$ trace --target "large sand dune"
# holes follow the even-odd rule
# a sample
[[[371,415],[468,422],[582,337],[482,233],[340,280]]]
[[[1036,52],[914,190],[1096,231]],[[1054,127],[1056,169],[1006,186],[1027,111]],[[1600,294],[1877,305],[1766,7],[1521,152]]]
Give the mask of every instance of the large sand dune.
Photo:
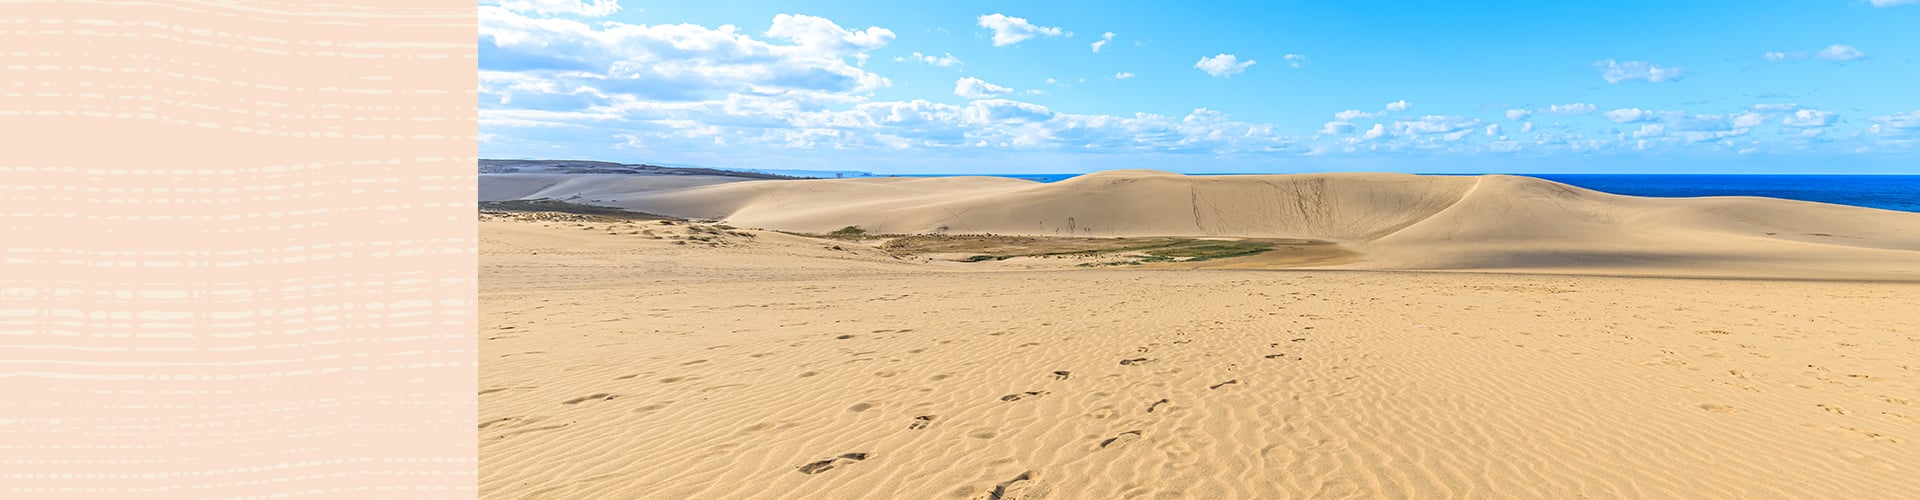
[[[480,488],[488,498],[1089,498],[1920,498],[1920,317],[1912,313],[1916,283],[1686,279],[1408,272],[1094,269],[1012,270],[902,260],[860,245],[760,231],[721,231],[655,221],[587,223],[496,219],[481,222]],[[1052,188],[995,180],[881,180],[876,182],[738,183],[698,189],[766,190],[709,215],[764,221],[780,216],[766,208],[815,188],[844,195],[891,190],[936,198],[954,183],[969,183],[985,197],[1051,207],[1102,203],[1113,192],[1189,189],[1213,199],[1236,190],[1290,189],[1328,193],[1316,206],[1272,216],[1271,226],[1381,245],[1469,249],[1473,240],[1500,239],[1510,246],[1652,244],[1673,233],[1731,246],[1744,237],[1780,252],[1896,252],[1904,237],[1872,222],[1911,219],[1868,211],[1759,200],[1664,201],[1621,199],[1519,179],[1342,176],[1275,181],[1279,189],[1174,177],[1094,179]],[[1855,246],[1744,234],[1766,224],[1812,227],[1869,240]],[[1196,218],[1181,200],[1179,216],[1141,226],[1188,228]],[[1366,230],[1317,225],[1346,218],[1374,221]],[[1737,224],[1739,216],[1780,209],[1774,220]],[[1353,186],[1402,186],[1355,195]],[[1234,218],[1206,212],[1201,224]]]
[[[1048,184],[1013,179],[977,177],[748,181],[718,178],[625,176],[482,176],[482,199],[557,198],[614,205],[652,213],[723,220],[735,225],[804,232],[824,232],[850,225],[881,233],[974,233],[1100,236],[1214,236],[1304,238],[1334,241],[1360,252],[1363,257],[1340,268],[1527,271],[1531,272],[1920,280],[1920,214],[1764,198],[1657,199],[1612,195],[1533,178],[1510,176],[1425,176],[1398,174],[1330,174],[1190,176],[1154,171],[1105,171]]]

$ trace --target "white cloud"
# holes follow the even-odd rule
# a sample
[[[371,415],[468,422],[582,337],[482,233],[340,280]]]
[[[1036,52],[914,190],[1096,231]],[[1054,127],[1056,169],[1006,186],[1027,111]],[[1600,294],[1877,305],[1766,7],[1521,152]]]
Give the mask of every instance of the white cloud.
[[[1388,103],[1384,107],[1387,111],[1396,112],[1404,111],[1410,108],[1410,103],[1406,99]]]
[[[1415,120],[1394,122],[1394,128],[1397,132],[1416,135],[1449,134],[1476,128],[1482,123],[1480,120],[1466,117],[1433,115],[1428,115]]]
[[[1365,112],[1358,110],[1344,110],[1334,114],[1335,119],[1339,121],[1348,122],[1358,119],[1374,117],[1384,115],[1386,112]]]
[[[1524,109],[1510,109],[1505,112],[1505,117],[1511,121],[1520,121],[1529,117],[1532,113],[1531,111]]]
[[[891,85],[890,80],[849,63],[848,58],[859,60],[867,51],[890,43],[894,34],[885,28],[871,27],[856,31],[844,29],[823,18],[779,14],[765,36],[770,40],[788,40],[791,45],[755,38],[730,25],[714,28],[692,25],[638,25],[615,22],[588,23],[566,18],[533,18],[498,6],[479,7],[480,70],[516,73],[553,82],[555,86],[575,89],[587,86],[602,92],[663,101],[696,100],[738,91],[774,94],[789,92],[842,95],[866,92]],[[481,100],[512,98],[490,94],[513,89],[482,87]]]
[[[1256,62],[1252,60],[1240,61],[1235,55],[1222,53],[1215,56],[1202,58],[1193,66],[1215,77],[1226,77],[1243,72]]]
[[[1301,67],[1301,65],[1306,59],[1305,55],[1295,54],[1283,54],[1283,59],[1287,61],[1290,67],[1296,69]]]
[[[957,79],[954,94],[961,97],[975,100],[992,98],[1002,94],[1013,92],[1012,88],[996,85],[974,77],[966,77]]]
[[[1848,61],[1860,59],[1866,57],[1866,54],[1855,48],[1849,45],[1835,44],[1827,47],[1816,53],[1815,56],[1824,59],[1843,61]]]
[[[1529,122],[1524,122],[1520,131],[1522,133],[1528,133],[1532,132],[1535,128],[1533,123]]]
[[[1384,125],[1380,124],[1375,124],[1362,135],[1361,140],[1372,140],[1380,138],[1386,135],[1386,131]]]
[[[604,17],[618,12],[621,8],[617,0],[503,0],[496,2],[489,2],[488,5],[496,5],[504,9],[515,12],[548,15],[576,15],[586,17]]]
[[[1895,113],[1888,115],[1874,117],[1870,120],[1877,122],[1872,130],[1876,133],[1898,133],[1907,134],[1920,132],[1920,111],[1911,111],[1913,112]]]
[[[1765,122],[1765,116],[1758,113],[1739,113],[1731,116],[1731,125],[1736,129],[1744,129],[1759,126]]]
[[[1621,108],[1603,113],[1603,116],[1610,121],[1617,123],[1632,123],[1648,121],[1655,119],[1655,113],[1636,108]]]
[[[1596,105],[1584,103],[1573,103],[1561,105],[1551,105],[1544,110],[1549,114],[1568,115],[1576,115],[1592,113],[1597,109]]]
[[[1602,78],[1611,83],[1616,84],[1623,81],[1634,80],[1645,80],[1651,82],[1661,82],[1679,79],[1683,73],[1683,69],[1679,67],[1663,67],[1643,61],[1628,61],[1622,62],[1610,59],[1595,62],[1594,66],[1600,69]]]
[[[839,26],[828,19],[805,15],[778,14],[774,17],[772,26],[765,34],[770,37],[790,40],[801,46],[831,54],[863,52],[885,46],[895,38],[895,34],[888,29],[876,27],[858,31],[851,31]]]
[[[1500,136],[1502,128],[1499,124],[1489,124],[1485,129],[1485,135],[1492,137]]]
[[[1812,128],[1825,127],[1831,124],[1837,115],[1831,112],[1809,109],[1801,109],[1782,119],[1781,124],[1788,127],[1801,128]]]
[[[994,46],[1004,46],[1011,45],[1040,36],[1060,36],[1065,32],[1059,27],[1047,27],[1034,25],[1024,18],[1007,16],[999,13],[980,16],[977,20],[979,26],[993,31],[992,42]]]
[[[1870,0],[1871,4],[1876,7],[1887,7],[1899,5],[1912,4],[1920,3],[1920,0]]]
[[[1113,32],[1106,32],[1101,36],[1101,40],[1096,41],[1091,43],[1091,49],[1093,53],[1099,53],[1103,47],[1109,44],[1113,39],[1115,35]]]
[[[1636,131],[1631,134],[1635,139],[1642,139],[1662,136],[1665,132],[1665,126],[1658,124],[1644,124]]]
[[[939,67],[950,67],[964,64],[961,60],[948,53],[942,56],[933,56],[924,54],[920,52],[914,52],[909,56],[895,58],[895,62],[903,62],[910,61],[919,62]]]
[[[1790,52],[1770,51],[1762,54],[1764,59],[1771,62],[1775,62],[1798,59],[1804,59],[1808,55],[1804,52]]]
[[[1340,121],[1326,122],[1318,133],[1324,135],[1341,135],[1350,133],[1355,129],[1351,123]]]
[[[1122,71],[1124,72],[1119,72],[1114,75],[1114,78],[1122,80],[1132,78],[1137,75],[1132,73]]]

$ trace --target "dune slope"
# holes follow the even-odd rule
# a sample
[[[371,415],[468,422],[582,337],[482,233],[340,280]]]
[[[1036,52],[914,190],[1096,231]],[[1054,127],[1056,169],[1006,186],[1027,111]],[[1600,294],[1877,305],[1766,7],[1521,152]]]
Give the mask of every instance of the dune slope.
[[[761,181],[626,178],[594,179],[583,176],[532,176],[482,181],[484,196],[576,198],[654,213],[723,220],[735,225],[804,232],[823,232],[854,225],[876,233],[976,233],[1099,236],[1213,236],[1303,238],[1336,241],[1367,256],[1341,267],[1364,269],[1435,269],[1859,279],[1920,279],[1920,214],[1764,198],[1655,199],[1612,195],[1533,178],[1509,176],[1424,176],[1400,174],[1328,174],[1192,176],[1153,171],[1128,170],[1096,173],[1048,184],[1013,179],[976,177]]]
[[[1920,285],[1907,283],[1728,280],[1344,271],[1129,270],[957,271],[973,268],[909,263],[866,248],[769,232],[709,233],[679,222],[583,223],[490,220],[481,223],[480,479],[487,498],[1090,498],[1920,498],[1920,397],[1920,318],[1908,312]],[[1433,217],[1380,239],[1480,236],[1421,229],[1482,208],[1472,192]]]

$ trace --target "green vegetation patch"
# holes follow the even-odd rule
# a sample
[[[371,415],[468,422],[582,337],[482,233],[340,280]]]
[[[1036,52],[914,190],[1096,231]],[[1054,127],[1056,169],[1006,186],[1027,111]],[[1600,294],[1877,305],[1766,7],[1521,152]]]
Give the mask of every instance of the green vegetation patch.
[[[1254,255],[1274,249],[1276,243],[1265,241],[1216,240],[1165,237],[1143,238],[1101,238],[980,235],[902,235],[882,244],[882,249],[898,255],[933,254],[974,254],[966,262],[978,262],[1016,257],[1034,257],[1076,255],[1095,256],[1105,254],[1132,254],[1141,255],[1134,262],[1200,261]]]
[[[613,218],[636,220],[682,220],[674,217],[627,210],[619,208],[574,203],[546,198],[527,200],[490,201],[478,203],[480,211],[511,212],[549,212],[601,216]]]

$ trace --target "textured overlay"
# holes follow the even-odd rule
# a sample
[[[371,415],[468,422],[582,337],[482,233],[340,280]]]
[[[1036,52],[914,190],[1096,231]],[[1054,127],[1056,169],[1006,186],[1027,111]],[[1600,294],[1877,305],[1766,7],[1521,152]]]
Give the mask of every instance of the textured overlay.
[[[464,497],[475,495],[475,426],[474,9],[471,3],[382,0],[351,2],[88,1],[0,2],[0,230],[0,498],[341,496]]]

